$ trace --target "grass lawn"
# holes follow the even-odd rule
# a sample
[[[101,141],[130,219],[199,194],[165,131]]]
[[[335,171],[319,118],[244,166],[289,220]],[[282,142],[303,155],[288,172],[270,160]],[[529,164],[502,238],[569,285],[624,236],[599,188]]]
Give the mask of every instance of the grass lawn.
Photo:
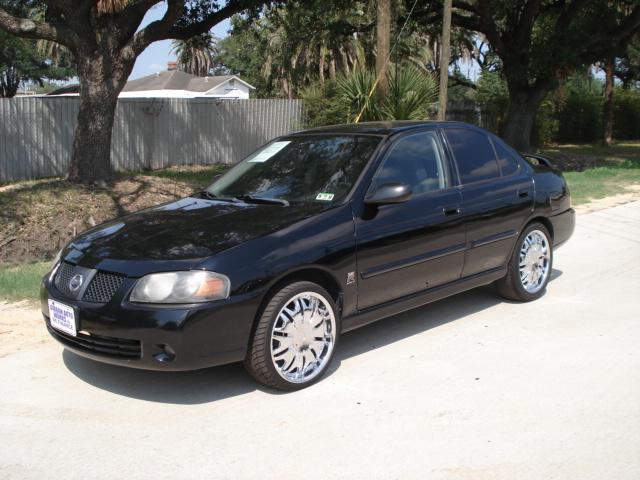
[[[564,145],[541,148],[541,153],[550,157],[558,167],[562,169],[569,185],[573,205],[585,204],[591,200],[603,198],[625,192],[625,187],[640,184],[640,142],[619,142],[610,147],[604,147],[599,144],[587,145]]]
[[[23,300],[33,300],[37,299],[39,292],[40,281],[47,272],[50,266],[50,262],[37,262],[10,266],[5,264],[0,266],[0,300],[18,301]]]

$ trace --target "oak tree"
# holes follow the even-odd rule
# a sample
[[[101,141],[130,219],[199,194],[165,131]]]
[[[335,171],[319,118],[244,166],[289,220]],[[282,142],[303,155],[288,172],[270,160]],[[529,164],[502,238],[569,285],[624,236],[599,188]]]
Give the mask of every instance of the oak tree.
[[[113,174],[110,159],[111,136],[118,96],[125,84],[139,55],[152,43],[166,39],[185,39],[208,32],[215,25],[237,13],[256,8],[265,3],[264,0],[167,0],[46,0],[34,1],[0,0],[0,29],[17,36],[34,39],[43,39],[63,45],[70,50],[75,60],[80,86],[80,104],[70,163],[69,178],[74,181],[91,182],[108,180]],[[161,4],[167,6],[163,17],[140,28],[146,13]],[[34,20],[19,13],[26,3],[43,10],[42,20]]]

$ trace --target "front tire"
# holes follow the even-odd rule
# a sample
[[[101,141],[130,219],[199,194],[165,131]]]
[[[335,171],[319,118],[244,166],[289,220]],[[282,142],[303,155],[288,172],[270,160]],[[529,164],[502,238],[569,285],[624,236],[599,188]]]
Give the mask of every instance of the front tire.
[[[318,381],[325,372],[333,357],[339,333],[339,319],[337,307],[330,294],[322,287],[312,282],[302,281],[289,284],[272,296],[259,318],[245,362],[246,369],[257,381],[269,387],[289,391],[302,389]]]
[[[551,274],[553,261],[553,253],[551,237],[548,230],[543,224],[536,222],[528,225],[523,231],[519,237],[507,269],[507,275],[496,282],[498,292],[507,299],[525,302],[540,298],[545,292]]]

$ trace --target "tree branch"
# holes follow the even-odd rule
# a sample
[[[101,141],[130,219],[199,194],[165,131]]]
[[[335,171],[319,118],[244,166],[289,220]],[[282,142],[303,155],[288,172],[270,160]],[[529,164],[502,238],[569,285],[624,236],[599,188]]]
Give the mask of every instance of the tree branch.
[[[519,45],[525,45],[529,46],[531,42],[531,38],[533,30],[533,26],[539,13],[542,2],[541,0],[529,0],[524,6],[518,22],[513,24],[515,31],[513,32],[516,44]]]
[[[73,49],[77,43],[77,36],[72,30],[63,25],[57,23],[41,21],[35,21],[30,19],[17,17],[10,14],[4,9],[0,7],[0,29],[4,30],[17,36],[29,38],[49,40],[66,46]]]
[[[163,18],[148,25],[147,27],[135,34],[129,46],[133,54],[137,55],[144,50],[147,46],[156,41],[168,39],[186,39],[207,32],[214,26],[229,17],[262,3],[261,1],[253,0],[231,0],[222,8],[208,15],[200,21],[189,25],[180,25],[177,23],[184,13],[185,0],[168,0],[168,10]]]
[[[162,19],[152,22],[146,27],[135,34],[125,49],[125,51],[130,50],[131,54],[136,57],[153,42],[167,38],[171,38],[166,36],[173,26],[182,16],[184,12],[185,0],[168,0],[167,10]]]

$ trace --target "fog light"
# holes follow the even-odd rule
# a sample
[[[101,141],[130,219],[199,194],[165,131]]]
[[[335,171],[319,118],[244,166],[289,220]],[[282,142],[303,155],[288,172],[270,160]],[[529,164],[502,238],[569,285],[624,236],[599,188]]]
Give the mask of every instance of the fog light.
[[[175,351],[168,345],[164,344],[160,344],[156,346],[163,351],[154,355],[153,354],[153,358],[160,363],[166,363],[170,362],[174,360],[176,356]]]

